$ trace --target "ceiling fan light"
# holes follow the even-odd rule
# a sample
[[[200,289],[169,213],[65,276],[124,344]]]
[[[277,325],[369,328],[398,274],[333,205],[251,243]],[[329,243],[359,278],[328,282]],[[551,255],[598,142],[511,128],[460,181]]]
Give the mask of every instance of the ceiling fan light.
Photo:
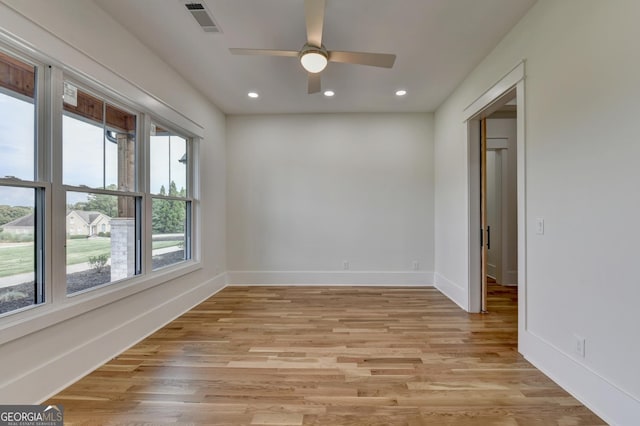
[[[318,73],[325,69],[328,62],[327,57],[318,51],[310,51],[302,54],[300,58],[301,64],[305,70],[311,73]]]

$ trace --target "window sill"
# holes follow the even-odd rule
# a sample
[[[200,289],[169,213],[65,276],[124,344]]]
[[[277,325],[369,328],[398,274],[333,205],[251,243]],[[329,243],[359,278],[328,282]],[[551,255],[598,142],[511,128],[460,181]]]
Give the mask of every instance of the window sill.
[[[31,307],[0,319],[0,345],[44,329],[66,320],[76,317],[111,303],[113,303],[141,292],[202,269],[201,263],[192,260],[178,265],[166,267],[148,274],[98,289],[68,296],[59,303],[48,303]]]

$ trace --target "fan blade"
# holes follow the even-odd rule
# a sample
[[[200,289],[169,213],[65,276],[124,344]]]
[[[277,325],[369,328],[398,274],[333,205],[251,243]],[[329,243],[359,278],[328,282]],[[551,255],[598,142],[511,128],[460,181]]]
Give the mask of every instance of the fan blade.
[[[388,68],[392,68],[396,59],[396,55],[392,54],[371,53],[359,52],[335,51],[329,51],[329,61],[333,62],[337,62],[355,64],[365,65]]]
[[[322,46],[323,25],[325,10],[325,0],[305,0],[305,13],[307,33],[307,40],[308,44],[318,47]]]
[[[299,52],[295,51],[280,50],[258,49],[232,48],[228,49],[232,54],[239,55],[258,55],[273,56],[294,57],[298,56]]]
[[[310,94],[317,93],[321,91],[321,74],[319,73],[308,73],[308,94]]]

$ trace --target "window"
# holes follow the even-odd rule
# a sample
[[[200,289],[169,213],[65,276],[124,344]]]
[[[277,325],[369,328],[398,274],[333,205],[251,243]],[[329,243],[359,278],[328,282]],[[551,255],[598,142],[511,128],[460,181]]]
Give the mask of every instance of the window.
[[[192,201],[190,197],[189,178],[189,143],[188,139],[162,127],[152,124],[150,140],[150,187],[152,195],[152,266],[154,270],[186,260],[191,259],[191,217]]]
[[[77,87],[71,83],[65,82],[63,125],[63,180],[67,194],[67,266],[67,294],[72,294],[132,277],[141,273],[141,257],[140,248],[142,196],[136,192],[136,114],[131,113]],[[82,228],[71,227],[75,220],[82,224]],[[98,231],[101,222],[103,229]]]
[[[0,316],[18,318],[17,324],[32,314],[26,311],[38,305],[62,305],[83,306],[83,294],[123,281],[123,292],[142,282],[143,288],[162,282],[162,271],[147,280],[135,279],[144,273],[185,262],[192,258],[191,227],[193,212],[192,142],[187,134],[165,125],[154,126],[149,117],[121,95],[82,76],[53,65],[47,66],[28,57],[40,55],[32,50],[25,56],[13,48],[0,44]],[[106,290],[104,296],[90,297],[92,308],[96,300],[111,300],[112,292]],[[0,330],[7,324],[15,324],[11,320],[0,322]]]
[[[43,281],[43,231],[44,187],[38,180],[36,128],[38,104],[36,95],[38,67],[30,64],[11,55],[0,52],[0,315],[44,302]]]

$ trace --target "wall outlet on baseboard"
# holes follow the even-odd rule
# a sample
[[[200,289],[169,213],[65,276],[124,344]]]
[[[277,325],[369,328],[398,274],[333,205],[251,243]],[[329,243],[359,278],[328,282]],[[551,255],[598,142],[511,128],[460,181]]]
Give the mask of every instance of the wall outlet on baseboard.
[[[574,349],[576,354],[583,358],[585,358],[585,348],[586,340],[584,337],[574,334],[574,340],[575,344]]]
[[[413,270],[417,270],[416,271],[420,269],[420,266],[419,261],[415,260],[412,262],[412,266]]]
[[[349,270],[350,268],[349,262],[345,260],[344,262],[343,260],[343,270]]]

